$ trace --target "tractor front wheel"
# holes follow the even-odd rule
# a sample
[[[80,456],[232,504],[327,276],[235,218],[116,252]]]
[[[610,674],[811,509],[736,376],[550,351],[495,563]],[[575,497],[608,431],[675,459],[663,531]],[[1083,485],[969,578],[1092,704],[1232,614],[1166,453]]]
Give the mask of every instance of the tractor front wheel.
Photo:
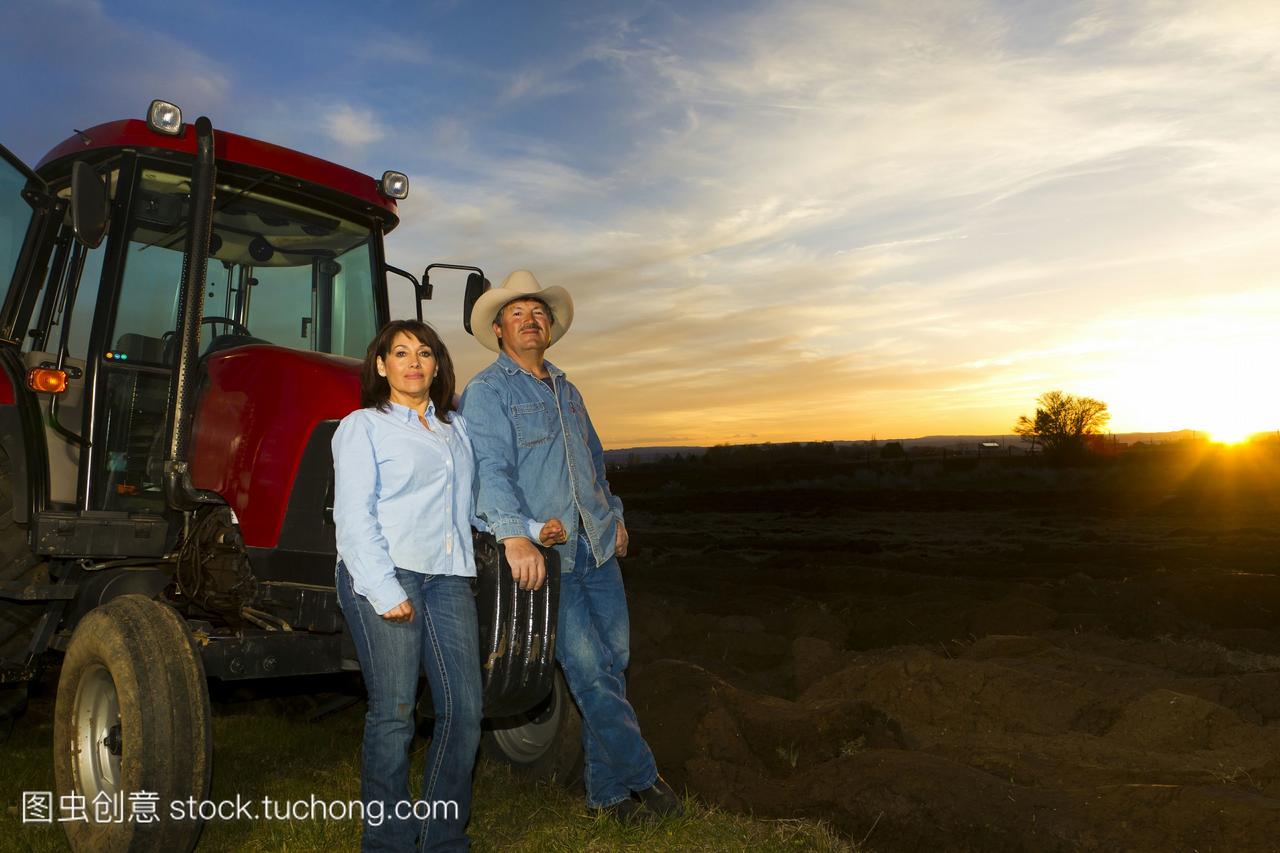
[[[202,826],[196,819],[177,820],[170,812],[172,802],[207,799],[211,765],[210,705],[202,662],[185,621],[170,607],[141,595],[124,595],[107,602],[81,619],[71,639],[62,667],[57,693],[54,726],[54,767],[59,803],[84,803],[86,819],[63,822],[74,851],[191,851]]]

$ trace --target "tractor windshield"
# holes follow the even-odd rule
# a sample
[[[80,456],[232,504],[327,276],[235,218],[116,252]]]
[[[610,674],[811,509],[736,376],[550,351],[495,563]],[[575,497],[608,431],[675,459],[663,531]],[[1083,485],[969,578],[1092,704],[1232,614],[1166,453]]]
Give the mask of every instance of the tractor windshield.
[[[203,301],[199,356],[250,344],[266,344],[360,358],[375,333],[377,314],[373,274],[377,235],[369,228],[280,187],[269,177],[256,180],[221,174],[216,188],[208,268],[202,288]],[[191,202],[190,177],[142,164],[128,203],[129,219],[119,251],[98,262],[105,288],[118,276],[118,296],[104,328],[100,383],[105,398],[92,471],[89,505],[96,510],[163,511],[162,476],[167,422],[171,415],[170,376],[180,349],[177,326]],[[95,315],[86,305],[85,322]]]
[[[365,226],[254,190],[253,184],[240,188],[218,184],[204,297],[200,352],[205,353],[248,343],[269,343],[292,348],[360,357],[376,329],[370,230]],[[189,178],[144,168],[131,206],[134,212],[113,328],[108,338],[112,351],[106,358],[171,367],[176,354],[175,332],[189,205]]]

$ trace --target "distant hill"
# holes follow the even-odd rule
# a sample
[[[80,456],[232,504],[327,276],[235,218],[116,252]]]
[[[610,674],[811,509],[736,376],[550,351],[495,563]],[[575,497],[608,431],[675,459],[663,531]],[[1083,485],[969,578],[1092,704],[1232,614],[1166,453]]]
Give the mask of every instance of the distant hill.
[[[605,462],[615,465],[640,464],[655,461],[665,456],[684,455],[691,454],[698,457],[706,453],[707,448],[703,446],[657,446],[653,447],[630,448],[605,450]]]
[[[1010,445],[1021,447],[1026,446],[1018,435],[1006,434],[1002,435],[933,435],[911,438],[898,438],[832,441],[828,443],[838,447],[856,447],[882,446],[888,443],[899,443],[904,449],[922,447],[975,449],[984,442],[995,442],[1004,447]],[[657,461],[665,456],[682,455],[700,456],[706,453],[707,446],[658,446],[652,447],[625,448],[605,450],[605,459],[610,465],[621,466]],[[1191,430],[1179,430],[1166,432],[1140,432],[1115,434],[1114,439],[1118,444],[1155,443],[1167,443],[1204,437],[1204,433]],[[773,444],[804,444],[816,442],[775,442]]]

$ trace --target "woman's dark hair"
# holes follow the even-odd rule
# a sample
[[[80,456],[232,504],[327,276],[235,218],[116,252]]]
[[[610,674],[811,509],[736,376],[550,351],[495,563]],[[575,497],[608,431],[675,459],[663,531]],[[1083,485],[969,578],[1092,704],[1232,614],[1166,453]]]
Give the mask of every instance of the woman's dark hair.
[[[437,372],[430,386],[429,396],[439,420],[450,422],[449,413],[454,412],[455,376],[452,361],[445,344],[429,325],[419,320],[395,320],[385,324],[369,345],[361,370],[361,406],[387,411],[390,401],[390,387],[386,378],[378,374],[376,361],[380,356],[385,360],[391,349],[394,339],[401,333],[406,333],[431,349],[436,359]]]

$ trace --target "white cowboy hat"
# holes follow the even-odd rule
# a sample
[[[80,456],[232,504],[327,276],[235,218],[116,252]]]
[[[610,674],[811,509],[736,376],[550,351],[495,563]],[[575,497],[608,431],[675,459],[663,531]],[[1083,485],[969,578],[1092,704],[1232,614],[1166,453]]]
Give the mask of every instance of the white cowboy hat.
[[[570,328],[573,318],[573,300],[563,287],[555,286],[543,289],[532,273],[526,270],[516,270],[508,275],[499,287],[489,289],[478,298],[472,309],[470,318],[472,334],[485,347],[495,352],[501,352],[500,344],[493,330],[493,323],[501,309],[507,304],[523,297],[535,297],[545,302],[551,310],[552,320],[549,345],[556,343]]]

